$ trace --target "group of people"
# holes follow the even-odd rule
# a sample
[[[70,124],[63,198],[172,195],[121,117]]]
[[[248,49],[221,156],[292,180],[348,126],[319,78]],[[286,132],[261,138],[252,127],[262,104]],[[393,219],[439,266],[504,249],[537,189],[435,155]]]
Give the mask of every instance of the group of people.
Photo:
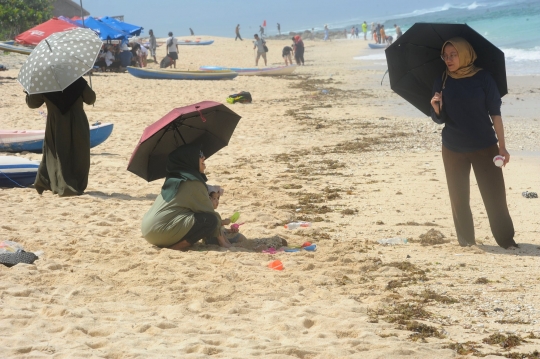
[[[444,124],[442,135],[442,158],[445,170],[453,218],[459,246],[475,246],[474,224],[470,204],[470,170],[473,168],[495,241],[503,248],[519,247],[514,238],[514,229],[506,200],[505,186],[502,169],[493,164],[494,156],[503,156],[505,166],[511,158],[506,148],[501,111],[501,97],[492,74],[474,65],[477,55],[472,46],[464,38],[456,37],[445,42],[441,50],[441,58],[447,66],[443,74],[434,80],[431,102],[431,117],[436,123]],[[206,185],[204,148],[199,145],[184,145],[169,153],[166,165],[167,176],[160,194],[142,220],[142,235],[148,242],[160,247],[184,251],[202,238],[207,244],[217,244],[223,247],[230,247],[232,242],[242,239],[237,226],[225,227],[230,224],[230,219],[222,219],[217,210],[223,190],[219,187]],[[89,124],[82,104],[94,104],[97,95],[81,77],[63,91],[26,95],[26,102],[29,108],[40,108],[44,103],[47,107],[47,119],[43,149],[43,154],[34,185],[39,194],[49,190],[60,196],[73,196],[83,194],[87,186],[90,166],[90,143]],[[298,55],[300,38],[295,36],[295,49],[290,49]],[[264,45],[264,41],[255,34],[255,39]]]
[[[394,40],[395,39],[391,36],[386,35],[386,33],[384,25],[379,23],[376,24],[372,22],[371,27],[371,31],[372,37],[375,43],[391,45]],[[396,35],[396,40],[403,35],[400,27],[396,24],[394,24]]]
[[[350,32],[350,38],[359,38],[359,30],[358,26],[352,26]],[[363,36],[364,34],[364,40],[367,40],[367,32],[368,26],[365,20],[361,25]]]
[[[95,65],[102,71],[113,71],[111,72],[125,71],[126,66],[143,67],[147,67],[147,60],[149,55],[153,57],[154,62],[157,62],[156,55],[157,42],[152,30],[149,30],[149,41],[148,45],[141,44],[140,42],[128,42],[124,41],[119,44],[104,44],[96,60]]]
[[[282,57],[284,58],[286,67],[293,64],[291,54],[294,54],[295,60],[297,65],[304,65],[304,53],[305,47],[300,35],[296,35],[292,38],[293,44],[290,46],[285,46],[282,51]]]

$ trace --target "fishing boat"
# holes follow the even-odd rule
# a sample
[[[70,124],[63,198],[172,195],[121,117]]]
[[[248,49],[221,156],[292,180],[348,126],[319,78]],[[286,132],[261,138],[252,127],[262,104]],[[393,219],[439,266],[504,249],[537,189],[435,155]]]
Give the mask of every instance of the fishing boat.
[[[20,152],[25,151],[38,153],[42,152],[45,130],[0,130],[0,152]],[[104,142],[111,134],[113,129],[113,123],[96,123],[90,127],[90,147],[93,148]]]
[[[297,66],[295,65],[288,66],[271,67],[263,68],[243,68],[231,67],[209,66],[201,66],[199,69],[203,71],[217,71],[228,70],[236,72],[241,76],[283,76],[292,74],[296,70]]]
[[[0,156],[0,188],[28,187],[34,183],[37,173],[39,167],[40,161],[32,161],[24,158],[13,156]]]
[[[385,44],[371,43],[370,43],[368,43],[368,46],[372,49],[384,49],[389,45]]]
[[[18,46],[11,44],[7,42],[0,42],[0,50],[3,51],[12,52],[21,54],[28,55],[33,51],[33,48],[24,47],[22,46]]]
[[[177,40],[177,44],[180,45],[210,45],[214,43],[214,40],[210,40],[202,41],[199,39],[195,40]]]
[[[145,79],[158,79],[181,80],[219,80],[232,79],[239,75],[237,74],[239,73],[228,70],[212,71],[184,71],[161,69],[157,70],[132,67],[127,67],[127,71],[132,75],[138,78]]]

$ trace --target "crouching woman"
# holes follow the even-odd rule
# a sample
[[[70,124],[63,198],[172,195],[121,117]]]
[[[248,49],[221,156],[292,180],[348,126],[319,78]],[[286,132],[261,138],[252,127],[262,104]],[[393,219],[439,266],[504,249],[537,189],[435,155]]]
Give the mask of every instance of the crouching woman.
[[[220,234],[221,223],[208,196],[206,184],[207,179],[204,173],[206,166],[204,162],[205,158],[199,146],[191,145],[184,145],[169,154],[167,162],[167,177],[159,195],[150,209],[144,216],[141,227],[143,236],[148,242],[159,247],[177,250],[185,250],[198,241],[205,238],[218,238],[219,245],[227,248],[231,246],[230,242]]]

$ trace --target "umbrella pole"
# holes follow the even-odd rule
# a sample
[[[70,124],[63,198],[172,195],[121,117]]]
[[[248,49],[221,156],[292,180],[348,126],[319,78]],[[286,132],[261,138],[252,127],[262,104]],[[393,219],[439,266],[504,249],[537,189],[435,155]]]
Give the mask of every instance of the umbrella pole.
[[[84,17],[83,6],[82,0],[80,0],[81,14],[81,18],[83,27],[85,27],[84,21]],[[89,73],[90,88],[92,88],[92,72]],[[94,107],[94,103],[92,106]]]

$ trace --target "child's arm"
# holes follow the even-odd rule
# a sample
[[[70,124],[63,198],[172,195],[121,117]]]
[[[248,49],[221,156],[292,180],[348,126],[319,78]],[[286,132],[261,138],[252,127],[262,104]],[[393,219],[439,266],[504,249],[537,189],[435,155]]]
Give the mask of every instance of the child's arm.
[[[227,219],[222,219],[222,225],[228,225],[232,222],[230,222],[230,218],[225,218]]]

